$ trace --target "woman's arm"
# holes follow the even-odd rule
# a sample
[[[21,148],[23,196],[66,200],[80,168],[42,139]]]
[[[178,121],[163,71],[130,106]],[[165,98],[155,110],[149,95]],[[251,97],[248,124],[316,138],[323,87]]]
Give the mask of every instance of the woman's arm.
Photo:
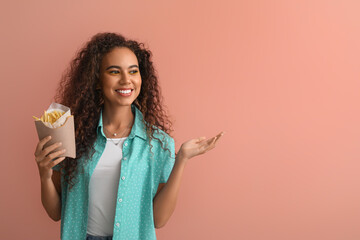
[[[181,181],[182,174],[186,164],[185,159],[181,155],[177,154],[174,166],[166,184],[161,186],[160,190],[155,196],[153,201],[153,205],[154,219],[155,228],[159,228],[163,227],[171,216],[175,208]]]
[[[214,148],[216,143],[225,132],[221,132],[216,136],[207,140],[206,137],[202,137],[190,140],[182,144],[179,151],[176,155],[175,163],[167,182],[159,192],[155,196],[153,202],[154,219],[154,223],[156,228],[160,228],[164,226],[172,214],[175,208],[176,203],[183,171],[188,160],[198,155],[203,154]]]
[[[53,170],[53,174],[52,179],[42,180],[41,178],[41,197],[42,203],[49,217],[55,221],[59,221],[61,218],[61,201],[59,192],[61,187],[59,183],[60,179],[60,173]]]

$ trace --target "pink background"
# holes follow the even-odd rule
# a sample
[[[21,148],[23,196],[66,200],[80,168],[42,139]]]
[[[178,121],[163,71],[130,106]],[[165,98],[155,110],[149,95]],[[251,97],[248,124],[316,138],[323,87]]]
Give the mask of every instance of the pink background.
[[[96,32],[113,31],[143,42],[152,50],[166,104],[174,121],[176,150],[180,148],[182,142],[200,136],[211,137],[221,131],[226,131],[214,150],[190,160],[185,170],[175,212],[165,227],[157,230],[158,239],[189,239],[304,240],[347,240],[360,239],[360,177],[359,148],[360,144],[359,109],[360,3],[356,1],[269,1],[265,0],[231,1],[186,0],[178,1],[24,1],[4,1],[0,6],[1,42],[1,93],[0,98],[2,114],[1,136],[2,169],[0,177],[1,194],[0,239],[60,239],[60,222],[53,222],[47,215],[41,203],[39,173],[33,156],[38,140],[32,116],[40,116],[52,101],[60,77],[78,49]]]

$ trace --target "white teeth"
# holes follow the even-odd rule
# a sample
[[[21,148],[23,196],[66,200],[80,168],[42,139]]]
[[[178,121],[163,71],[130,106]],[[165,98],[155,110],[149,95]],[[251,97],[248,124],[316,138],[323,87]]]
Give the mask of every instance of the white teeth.
[[[116,90],[117,92],[124,93],[126,94],[131,92],[131,90]]]

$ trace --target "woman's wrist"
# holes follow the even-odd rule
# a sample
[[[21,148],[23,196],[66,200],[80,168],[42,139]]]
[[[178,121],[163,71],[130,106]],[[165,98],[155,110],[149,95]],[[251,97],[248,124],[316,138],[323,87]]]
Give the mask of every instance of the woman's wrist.
[[[47,183],[52,182],[52,179],[50,178],[44,178],[40,177],[41,184],[42,183]]]
[[[175,162],[182,164],[184,164],[184,166],[187,162],[188,158],[187,158],[182,154],[183,153],[179,151],[177,155],[176,156]]]

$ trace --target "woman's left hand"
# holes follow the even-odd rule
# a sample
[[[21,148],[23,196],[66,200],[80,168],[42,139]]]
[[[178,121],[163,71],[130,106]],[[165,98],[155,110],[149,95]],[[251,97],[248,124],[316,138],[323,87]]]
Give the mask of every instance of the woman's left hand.
[[[203,154],[210,150],[214,148],[216,143],[225,132],[222,132],[217,135],[216,136],[209,139],[206,139],[206,137],[201,137],[184,142],[181,146],[177,154],[181,156],[180,158],[184,161],[186,161],[191,158],[201,154]]]

